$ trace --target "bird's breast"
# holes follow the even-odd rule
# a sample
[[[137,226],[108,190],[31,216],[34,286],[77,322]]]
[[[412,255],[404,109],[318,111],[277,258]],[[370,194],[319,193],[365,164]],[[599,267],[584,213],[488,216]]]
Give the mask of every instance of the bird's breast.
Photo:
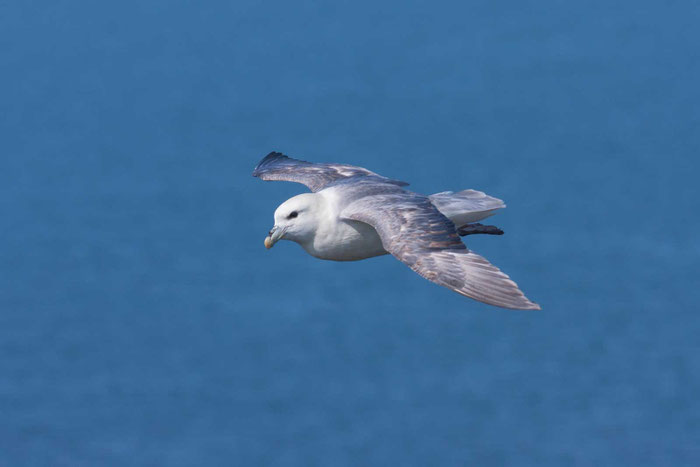
[[[387,253],[376,230],[371,226],[363,222],[348,220],[338,220],[338,222],[318,231],[312,241],[302,246],[311,255],[321,259],[340,261],[351,261],[364,259],[385,254]]]

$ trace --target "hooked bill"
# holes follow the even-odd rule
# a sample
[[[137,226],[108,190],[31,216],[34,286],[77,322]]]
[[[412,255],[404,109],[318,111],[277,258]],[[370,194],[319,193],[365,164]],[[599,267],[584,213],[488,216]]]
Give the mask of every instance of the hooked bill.
[[[264,241],[264,245],[266,249],[269,249],[273,247],[273,243],[271,237],[269,236],[267,236]]]

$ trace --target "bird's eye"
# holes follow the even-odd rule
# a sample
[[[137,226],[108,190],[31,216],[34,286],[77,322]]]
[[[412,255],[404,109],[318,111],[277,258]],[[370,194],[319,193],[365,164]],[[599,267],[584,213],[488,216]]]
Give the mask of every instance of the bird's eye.
[[[296,211],[294,211],[290,213],[288,217],[290,219],[296,218],[298,216],[298,212]]]

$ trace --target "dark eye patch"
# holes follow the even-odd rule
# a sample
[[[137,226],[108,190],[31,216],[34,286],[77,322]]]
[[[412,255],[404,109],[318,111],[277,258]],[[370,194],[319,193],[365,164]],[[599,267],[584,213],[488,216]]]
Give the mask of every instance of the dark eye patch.
[[[296,211],[294,211],[289,214],[288,219],[292,219],[297,217],[298,216],[298,212]]]

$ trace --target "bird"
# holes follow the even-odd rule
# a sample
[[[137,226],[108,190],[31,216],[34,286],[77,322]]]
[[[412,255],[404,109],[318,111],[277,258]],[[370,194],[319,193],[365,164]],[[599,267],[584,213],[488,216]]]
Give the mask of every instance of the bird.
[[[475,234],[502,235],[503,231],[497,227],[478,223],[506,206],[503,201],[477,190],[447,191],[428,196],[407,190],[408,183],[383,176],[361,167],[335,163],[314,163],[295,159],[274,151],[263,158],[254,169],[252,175],[266,181],[287,181],[301,183],[311,190],[284,201],[274,212],[274,224],[263,242],[268,250],[281,240],[295,241],[310,255],[323,260],[354,261],[390,254],[424,278],[462,295],[487,304],[510,309],[539,310],[540,306],[527,298],[514,281],[483,257],[467,248],[460,237]]]

